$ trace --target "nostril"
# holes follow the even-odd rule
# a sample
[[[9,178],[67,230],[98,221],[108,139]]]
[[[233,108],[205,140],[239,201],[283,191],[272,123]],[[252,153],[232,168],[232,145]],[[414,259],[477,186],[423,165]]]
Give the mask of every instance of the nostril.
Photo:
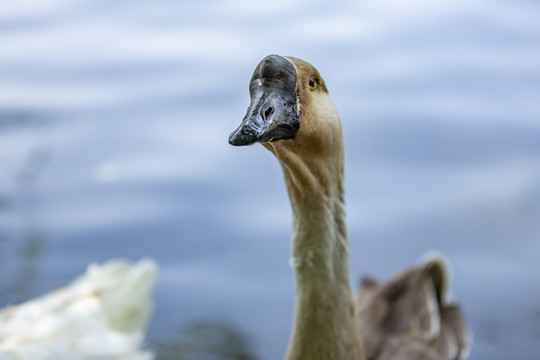
[[[265,120],[268,119],[269,116],[273,113],[274,109],[272,106],[269,106],[264,112],[263,117]]]

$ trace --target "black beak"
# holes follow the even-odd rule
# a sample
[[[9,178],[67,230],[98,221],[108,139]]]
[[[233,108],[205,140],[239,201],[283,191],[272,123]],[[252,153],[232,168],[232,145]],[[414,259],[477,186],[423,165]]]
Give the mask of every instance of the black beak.
[[[229,137],[229,143],[236,146],[250,145],[256,142],[266,142],[284,139],[292,139],[300,127],[300,121],[296,103],[296,84],[297,78],[295,66],[288,60],[278,55],[270,55],[263,59],[254,71],[250,84],[251,103],[241,124]]]

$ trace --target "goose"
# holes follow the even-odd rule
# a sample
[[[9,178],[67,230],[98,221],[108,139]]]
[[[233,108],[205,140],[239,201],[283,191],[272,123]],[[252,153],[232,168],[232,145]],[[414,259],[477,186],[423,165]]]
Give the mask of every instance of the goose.
[[[37,298],[21,304],[9,306],[0,311],[0,360],[25,360],[29,359],[48,360],[149,360],[154,357],[150,351],[142,350],[145,328],[152,308],[150,296],[153,288],[158,268],[153,260],[144,259],[135,264],[122,260],[112,260],[101,265],[91,264],[83,275],[70,284]]]
[[[295,287],[295,309],[291,334],[286,355],[286,360],[348,360],[371,359],[432,360],[463,359],[467,358],[469,343],[468,330],[459,306],[449,303],[445,296],[447,272],[444,260],[437,256],[419,266],[404,271],[386,283],[380,284],[372,278],[365,278],[359,295],[354,300],[349,277],[349,258],[345,211],[344,186],[344,142],[340,118],[322,78],[316,68],[304,60],[290,56],[268,55],[255,67],[249,86],[251,101],[243,121],[229,136],[229,143],[238,147],[260,143],[274,155],[280,163],[292,210],[292,255],[290,264],[294,271]]]

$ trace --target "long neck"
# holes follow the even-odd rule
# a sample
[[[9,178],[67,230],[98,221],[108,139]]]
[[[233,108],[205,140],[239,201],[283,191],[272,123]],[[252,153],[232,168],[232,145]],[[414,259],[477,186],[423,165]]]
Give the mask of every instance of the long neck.
[[[295,314],[292,335],[286,360],[310,359],[314,360],[323,359],[355,360],[363,359],[361,335],[355,313],[349,278],[349,259],[345,217],[343,177],[343,155],[341,151],[335,159],[301,156],[292,152],[281,152],[278,149],[275,153],[281,163],[293,213],[293,236],[291,264],[295,272],[296,292]]]

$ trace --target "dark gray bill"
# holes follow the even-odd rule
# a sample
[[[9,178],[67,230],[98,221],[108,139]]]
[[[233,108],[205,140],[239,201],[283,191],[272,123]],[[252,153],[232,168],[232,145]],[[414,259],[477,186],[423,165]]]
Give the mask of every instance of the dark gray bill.
[[[283,139],[292,139],[300,126],[300,121],[296,103],[296,85],[297,77],[296,70],[291,62],[283,57],[276,55],[269,55],[260,62],[254,72],[250,82],[250,91],[251,101],[241,125],[229,136],[229,143],[237,146],[248,145],[258,142],[265,142]]]

